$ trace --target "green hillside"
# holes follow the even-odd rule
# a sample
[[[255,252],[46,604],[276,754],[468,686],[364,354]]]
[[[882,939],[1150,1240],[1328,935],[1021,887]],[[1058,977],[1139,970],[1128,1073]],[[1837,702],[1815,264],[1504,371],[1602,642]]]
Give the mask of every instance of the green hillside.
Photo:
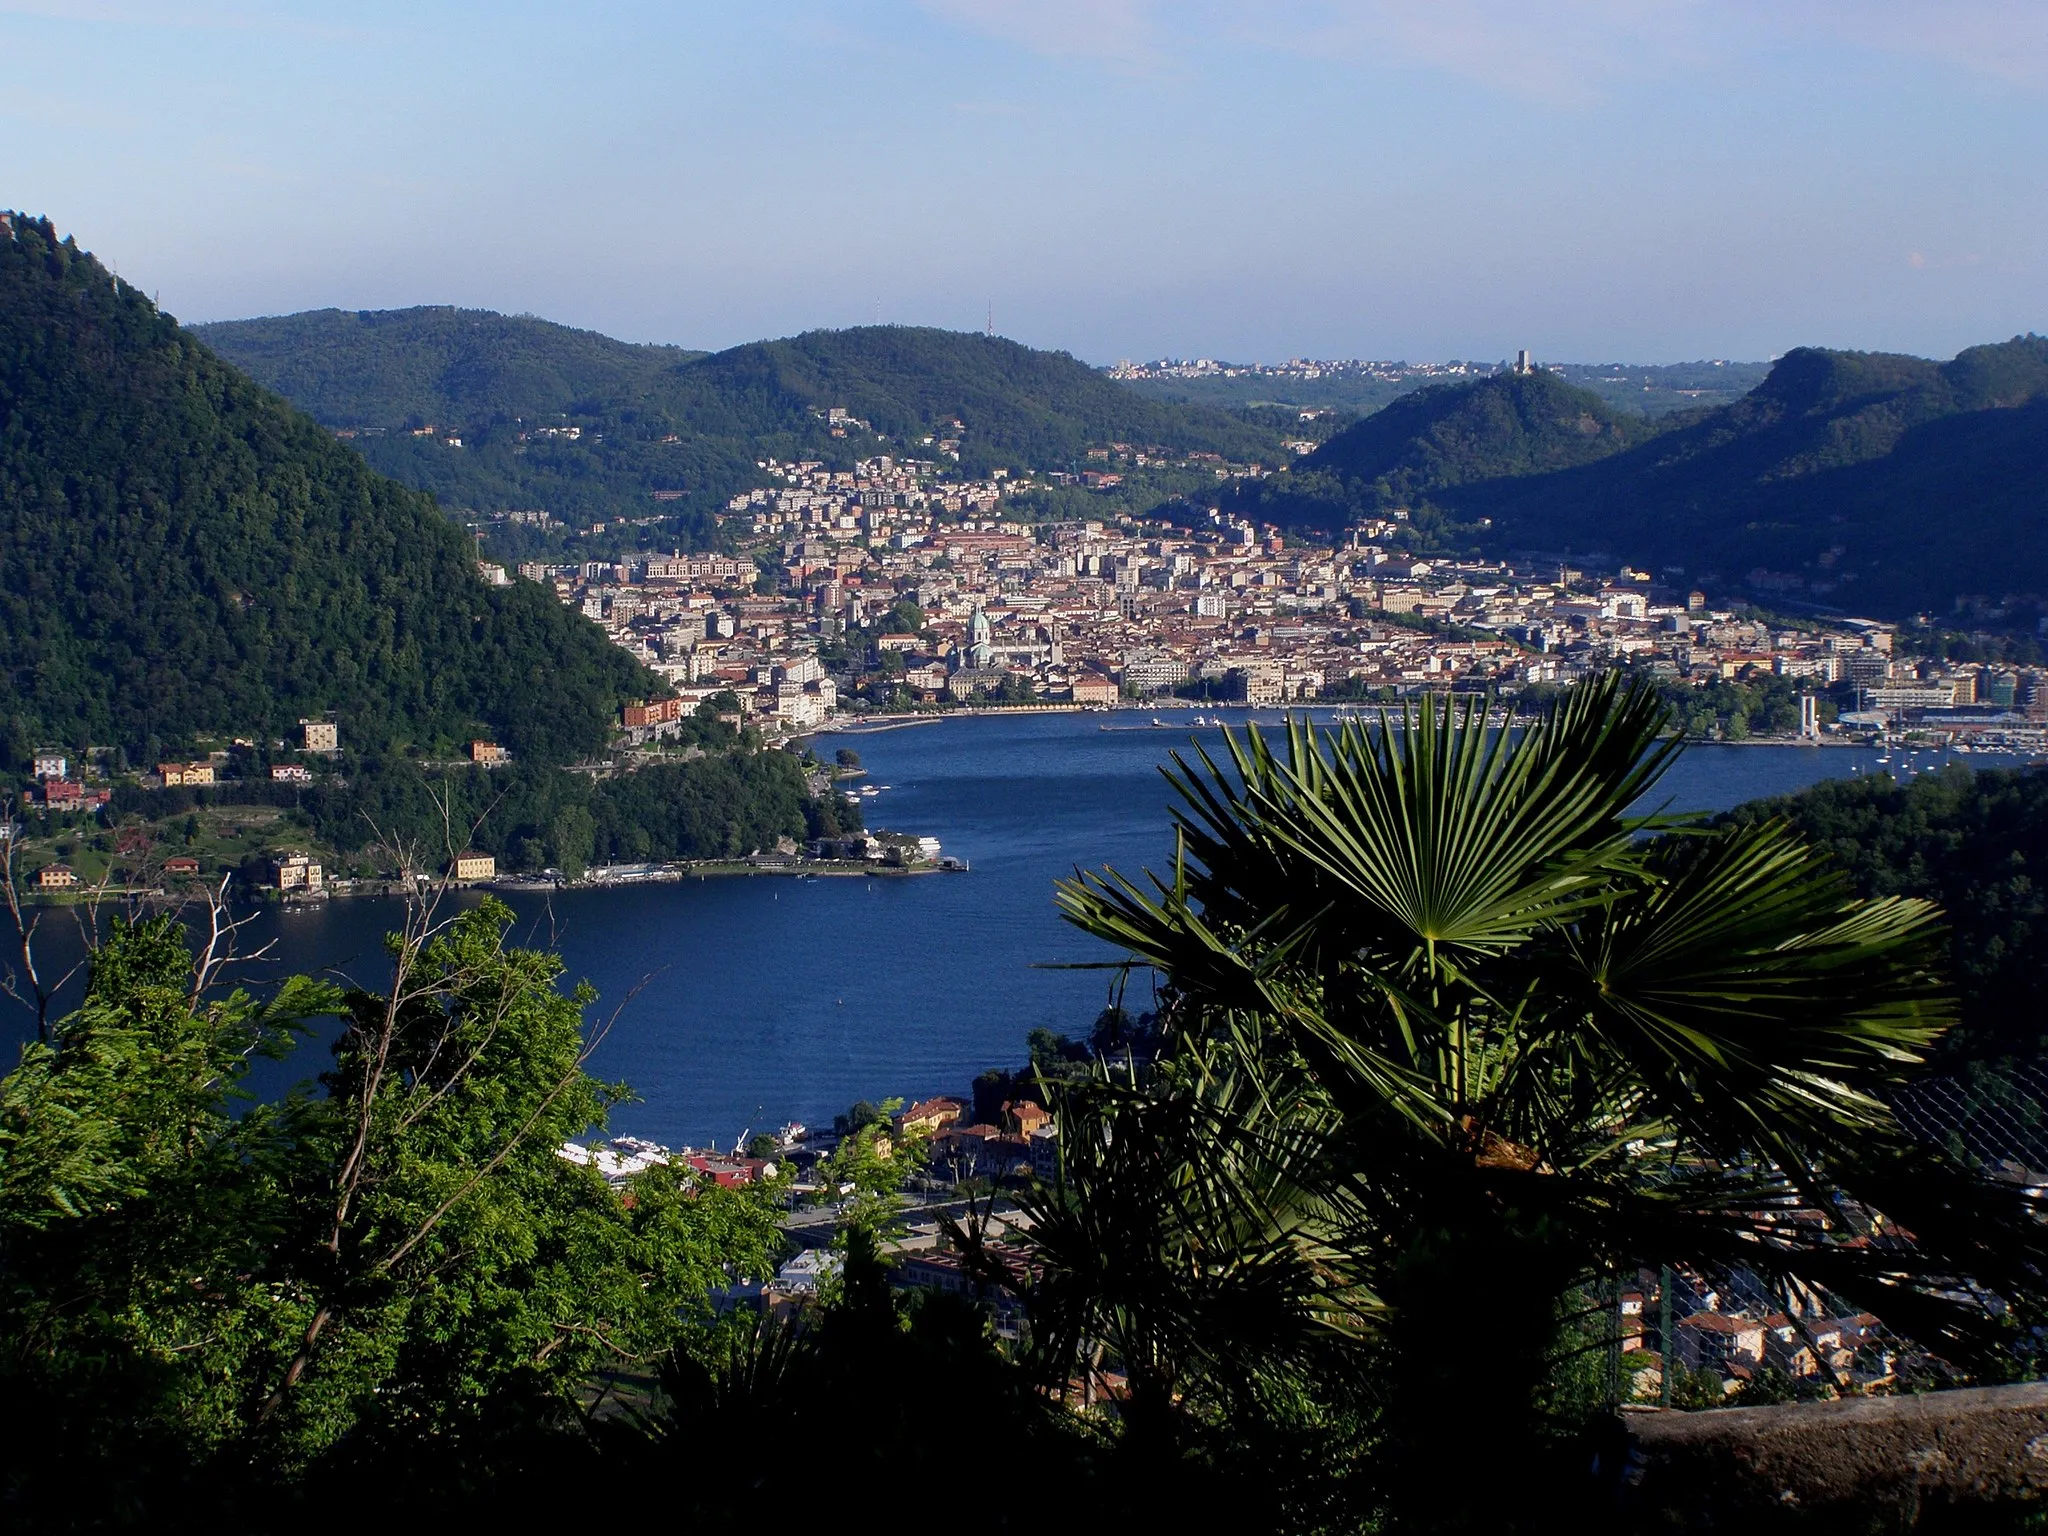
[[[1764,384],[1736,404],[1675,421],[1670,430],[1623,454],[1566,473],[1452,490],[1444,498],[1460,515],[1493,517],[1489,541],[1499,547],[1570,548],[1686,570],[1694,578],[1873,612],[1950,611],[1959,595],[2048,594],[2048,338],[2027,336],[1966,351],[1944,365],[1917,358],[1802,349],[1785,355]]]
[[[1292,469],[1236,494],[1233,509],[1291,526],[1331,529],[1394,505],[1422,508],[1416,526],[1426,536],[1493,554],[1560,553],[1661,569],[1718,590],[1895,616],[1917,611],[2048,611],[2048,338],[2030,335],[1967,350],[1946,364],[1905,356],[1798,349],[1781,358],[1761,385],[1731,404],[1648,420],[1612,408],[1551,374],[1509,375],[1418,391],[1351,426]]]
[[[1826,781],[1796,795],[1752,802],[1729,813],[1723,821],[1753,822],[1782,817],[1835,858],[1862,897],[1920,896],[1940,903],[1951,929],[1949,969],[1958,991],[1960,1026],[1942,1041],[1939,1062],[1945,1070],[1970,1061],[2013,1059],[2040,1061],[2048,1033],[2048,976],[2039,963],[2041,937],[2048,928],[2048,892],[2034,872],[2048,862],[2048,775],[2012,770],[1970,770],[1955,765],[1902,783],[1886,775]]]
[[[1273,477],[1244,509],[1282,524],[1337,527],[1364,513],[1443,500],[1458,489],[1508,478],[1540,475],[1597,461],[1651,438],[1658,430],[1646,418],[1614,410],[1599,397],[1545,372],[1499,374],[1475,382],[1440,385],[1408,394],[1336,435],[1284,475]]]
[[[895,326],[812,332],[708,355],[625,344],[535,319],[441,308],[366,314],[330,311],[199,327],[208,345],[330,426],[358,433],[352,440],[375,467],[466,511],[544,509],[567,522],[656,515],[673,520],[659,532],[690,544],[713,539],[711,516],[732,493],[760,483],[757,459],[811,457],[841,467],[873,454],[935,456],[937,440],[958,440],[962,473],[1070,466],[1092,445],[1121,441],[1273,462],[1282,457],[1275,430],[1234,414],[1144,399],[1069,356],[980,335]],[[870,425],[835,436],[822,414],[836,406]],[[536,429],[576,427],[575,439]],[[410,435],[431,422],[434,435]]]
[[[589,624],[530,583],[492,590],[476,578],[468,540],[424,497],[376,474],[314,421],[243,377],[44,221],[10,216],[0,240],[0,695],[0,721],[12,754],[42,740],[124,746],[136,756],[204,734],[279,736],[302,716],[336,710],[349,741],[433,745],[487,732],[530,759],[555,761],[600,747],[620,698],[645,691],[652,680]]]
[[[329,426],[405,427],[517,417],[539,421],[578,406],[597,412],[627,409],[646,399],[664,373],[703,354],[672,347],[634,344],[528,317],[435,306],[382,312],[319,310],[279,317],[204,324],[191,329],[213,349]]]
[[[827,405],[843,405],[894,441],[912,442],[926,433],[960,437],[963,469],[1057,467],[1077,461],[1088,446],[1117,440],[1184,451],[1206,449],[1239,458],[1273,457],[1277,448],[1267,432],[1222,411],[1176,406],[1139,397],[1067,354],[1035,350],[1005,339],[930,329],[893,326],[810,332],[785,340],[757,343],[714,354],[684,371],[693,383],[738,407],[736,423],[785,422]],[[957,417],[966,429],[956,435],[944,424]]]

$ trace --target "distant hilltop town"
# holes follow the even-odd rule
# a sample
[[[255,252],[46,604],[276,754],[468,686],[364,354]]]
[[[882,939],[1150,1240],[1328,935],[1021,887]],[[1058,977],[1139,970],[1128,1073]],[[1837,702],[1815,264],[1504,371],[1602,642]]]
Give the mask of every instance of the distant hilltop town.
[[[1280,363],[1230,363],[1208,358],[1164,359],[1141,363],[1123,360],[1107,370],[1111,377],[1126,381],[1214,378],[1287,378],[1307,380],[1348,377],[1393,383],[1460,379],[1490,375],[1500,365],[1454,360],[1416,363],[1386,360],[1315,360],[1296,358]]]

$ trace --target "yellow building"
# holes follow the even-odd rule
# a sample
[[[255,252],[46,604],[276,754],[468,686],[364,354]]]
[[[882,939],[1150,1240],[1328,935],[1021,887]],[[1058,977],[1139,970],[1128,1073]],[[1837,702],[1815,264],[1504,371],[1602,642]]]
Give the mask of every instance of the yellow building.
[[[494,765],[510,761],[509,751],[497,744],[480,740],[470,742],[469,753],[472,762],[483,765]]]
[[[313,892],[322,891],[324,879],[322,866],[304,854],[294,854],[272,861],[271,872],[276,889],[282,892],[298,890]]]
[[[158,771],[166,787],[208,785],[215,783],[215,773],[211,762],[200,761],[188,763],[160,763]]]
[[[466,851],[456,856],[450,866],[450,875],[455,881],[466,882],[493,879],[496,874],[494,855]]]

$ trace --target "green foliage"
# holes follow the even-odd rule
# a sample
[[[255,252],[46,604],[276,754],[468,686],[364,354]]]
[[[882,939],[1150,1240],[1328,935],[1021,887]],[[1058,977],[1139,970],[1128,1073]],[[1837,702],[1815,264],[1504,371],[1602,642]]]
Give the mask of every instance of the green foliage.
[[[846,1120],[851,1127],[818,1167],[819,1200],[843,1203],[838,1246],[845,1252],[847,1243],[861,1240],[878,1243],[898,1230],[902,1192],[927,1166],[930,1151],[928,1134],[917,1130],[898,1135],[889,1119],[902,1107],[902,1100],[892,1099],[877,1105],[857,1104]]]
[[[474,768],[432,775],[406,759],[374,759],[344,784],[315,784],[300,791],[298,805],[320,842],[349,854],[369,851],[373,845],[415,847],[430,866],[468,847],[497,855],[508,870],[536,870],[547,864],[574,875],[593,863],[735,858],[773,847],[779,838],[827,835],[858,828],[858,808],[810,797],[800,762],[786,753],[738,748],[728,727],[714,726],[728,741],[726,750],[683,761],[657,763],[602,780],[519,763],[493,770]]]
[[[1794,734],[1800,725],[1800,698],[1815,687],[1798,679],[1767,676],[1748,682],[1716,680],[1699,689],[1676,683],[1660,690],[1678,725],[1688,738],[1742,740],[1758,736]],[[1816,707],[1821,723],[1833,722],[1840,710],[1834,700],[1822,694]]]
[[[880,1105],[864,1099],[856,1102],[844,1113],[834,1117],[834,1133],[842,1137],[849,1136],[887,1120],[889,1112]]]
[[[328,424],[346,427],[444,425],[506,417],[545,422],[575,404],[613,410],[633,407],[662,388],[666,375],[706,354],[674,347],[632,344],[538,319],[440,305],[401,310],[352,312],[333,309],[195,326],[192,331],[211,348]]]
[[[417,926],[395,944],[395,993],[342,995],[328,984],[294,979],[262,1003],[238,991],[194,1005],[198,977],[175,918],[119,927],[94,956],[87,999],[0,1084],[0,1462],[0,1508],[48,1525],[94,1526],[150,1508],[161,1519],[272,1497],[385,1448],[401,1460],[432,1441],[456,1462],[513,1406],[567,1426],[584,1383],[600,1368],[665,1356],[719,1283],[772,1265],[775,1211],[764,1193],[700,1188],[685,1173],[656,1168],[635,1182],[630,1203],[555,1148],[600,1121],[620,1093],[585,1074],[587,989],[562,994],[553,957],[503,948],[507,910],[491,902],[436,931]],[[278,1053],[307,1016],[338,1012],[346,1024],[320,1094],[249,1107],[238,1091],[252,1056]]]
[[[311,421],[221,363],[167,317],[42,221],[17,218],[0,246],[0,561],[10,574],[0,594],[0,718],[11,719],[10,738],[122,744],[143,761],[147,746],[188,742],[195,733],[281,737],[301,718],[334,711],[353,743],[452,742],[485,733],[533,759],[557,762],[601,747],[618,704],[659,686],[588,623],[530,583],[489,589],[476,578],[467,541],[422,497],[376,475]]]
[[[696,1532],[756,1529],[813,1462],[828,1465],[836,1489],[925,1489],[960,1486],[963,1464],[998,1446],[1005,1471],[983,1492],[963,1495],[975,1529],[1000,1535],[1044,1531],[1050,1510],[1077,1509],[1131,1525],[1139,1514],[1181,1516],[1191,1507],[1184,1489],[1115,1474],[1100,1436],[1036,1395],[990,1334],[988,1318],[968,1297],[897,1292],[871,1242],[855,1241],[847,1249],[842,1281],[831,1300],[795,1320],[737,1319],[676,1357],[662,1375],[663,1407],[640,1442],[623,1446],[611,1465],[612,1507],[625,1516]],[[857,1501],[862,1495],[849,1491],[835,1501]]]
[[[2028,771],[1950,768],[1900,783],[1885,775],[1824,781],[1797,795],[1751,803],[1728,814],[1728,823],[1745,824],[1781,817],[1836,860],[1861,896],[1925,898],[1940,903],[1949,926],[1948,970],[1958,988],[1959,1026],[1942,1041],[1935,1062],[1945,1069],[2037,1057],[2048,1048],[2048,979],[2039,963],[2040,944],[2048,929],[2048,818],[2048,776]]]

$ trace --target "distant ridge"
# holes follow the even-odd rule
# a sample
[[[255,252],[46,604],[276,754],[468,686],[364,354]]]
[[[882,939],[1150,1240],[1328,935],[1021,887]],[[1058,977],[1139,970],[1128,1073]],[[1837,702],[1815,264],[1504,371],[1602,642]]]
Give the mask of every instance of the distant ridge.
[[[386,311],[317,310],[275,317],[202,324],[191,328],[209,347],[328,426],[349,427],[459,423],[496,417],[546,418],[578,404],[609,409],[646,399],[666,372],[705,354],[676,347],[633,344],[539,319],[445,305]]]
[[[1569,551],[1650,566],[1727,591],[1890,615],[2003,608],[2007,599],[2048,612],[2048,339],[2033,334],[1967,350],[1946,364],[1905,356],[1802,348],[1785,354],[1758,387],[1730,405],[1643,421],[1603,409],[1593,397],[1538,372],[1420,390],[1357,424],[1241,500],[1243,508],[1280,522],[1327,529],[1394,504],[1426,509],[1420,524],[1458,545],[1497,554]]]
[[[843,467],[868,456],[939,457],[939,442],[956,442],[962,471],[1063,467],[1082,459],[1088,446],[1114,440],[1276,462],[1285,456],[1275,432],[1232,413],[1149,400],[1063,353],[1039,351],[999,337],[906,326],[821,330],[707,354],[624,343],[529,317],[438,308],[365,313],[329,310],[198,327],[208,345],[333,428],[386,430],[355,442],[375,466],[459,509],[544,508],[570,519],[647,513],[653,500],[682,517],[685,537],[709,540],[711,513],[732,494],[760,483],[758,459],[814,458]],[[521,431],[544,425],[575,426],[579,437],[520,441]],[[840,407],[866,428],[833,430],[824,413]],[[431,422],[441,431],[433,439],[408,436]]]
[[[1599,549],[1761,594],[1898,616],[1916,610],[1952,613],[1960,600],[2048,599],[2048,338],[2030,335],[1967,350],[1946,364],[1893,355],[1798,349],[1780,359],[1763,385],[1732,405],[1671,421],[1667,430],[1623,454],[1553,476],[1479,486],[1457,498],[1462,512],[1490,515],[1494,544]]]
[[[493,589],[478,579],[470,541],[422,496],[378,475],[312,420],[234,370],[44,220],[13,216],[0,231],[0,570],[0,732],[15,757],[36,741],[117,745],[142,755],[204,733],[280,737],[300,718],[335,711],[351,744],[443,751],[472,735],[488,735],[530,760],[557,761],[602,747],[617,704],[655,681],[589,623],[531,582]]]

